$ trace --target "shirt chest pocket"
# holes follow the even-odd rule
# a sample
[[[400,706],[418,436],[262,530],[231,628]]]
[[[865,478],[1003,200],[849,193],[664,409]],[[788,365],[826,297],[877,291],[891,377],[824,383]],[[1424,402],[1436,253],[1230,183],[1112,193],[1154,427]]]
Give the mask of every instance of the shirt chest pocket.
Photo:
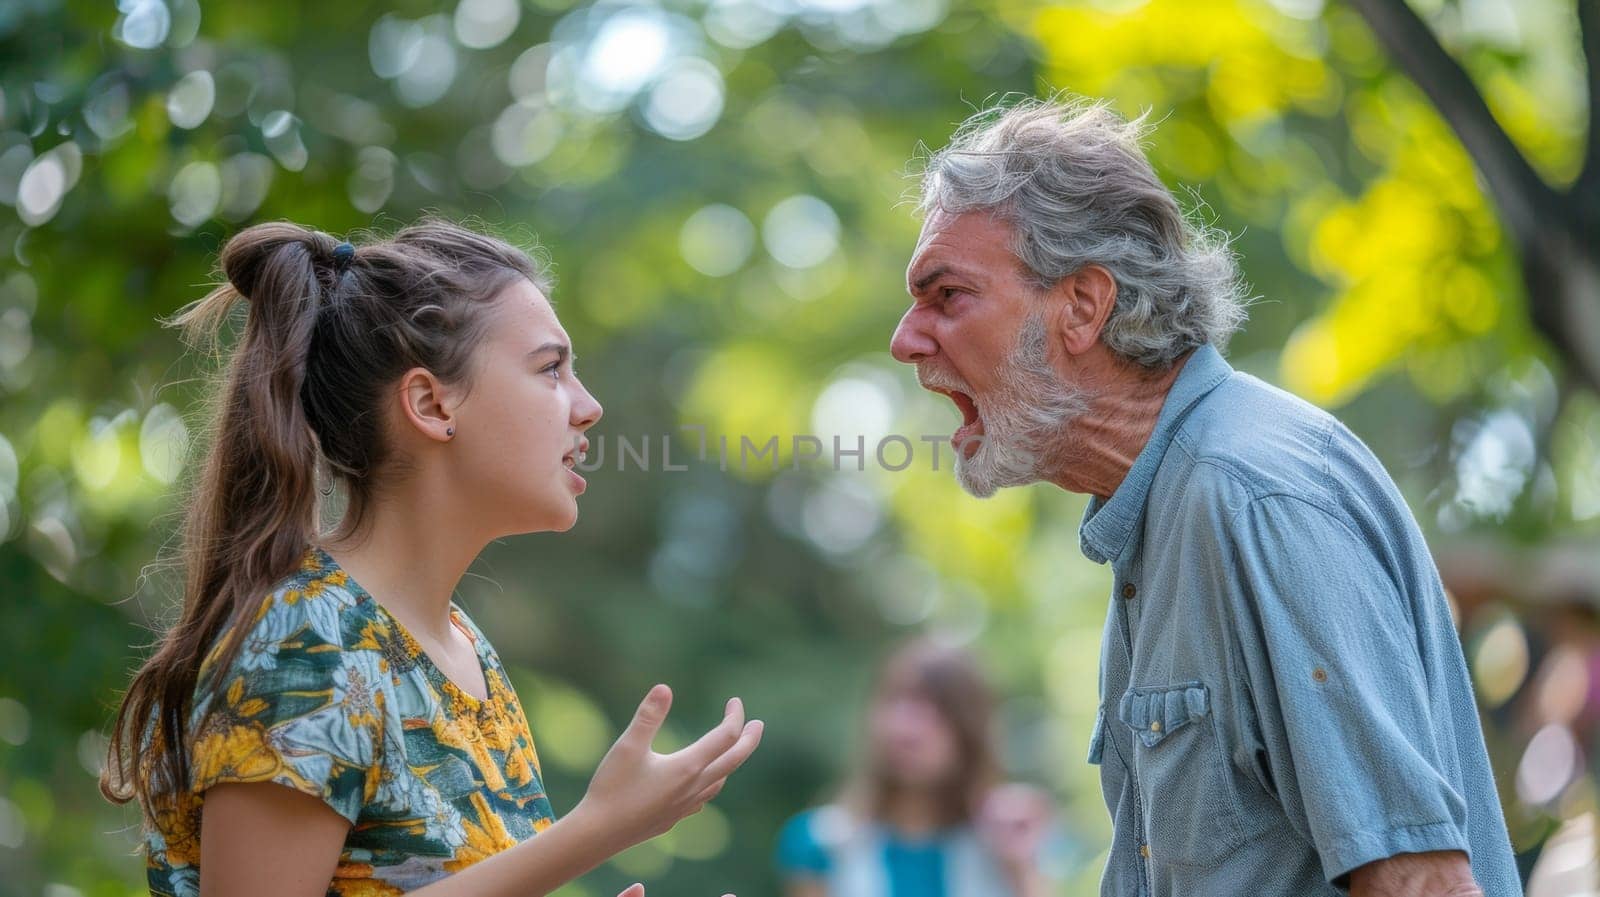
[[[1145,823],[1149,857],[1153,863],[1195,866],[1214,865],[1238,848],[1244,841],[1237,800],[1213,719],[1209,690],[1197,680],[1170,685],[1131,688],[1123,695],[1118,710],[1119,720],[1133,730],[1135,774]]]

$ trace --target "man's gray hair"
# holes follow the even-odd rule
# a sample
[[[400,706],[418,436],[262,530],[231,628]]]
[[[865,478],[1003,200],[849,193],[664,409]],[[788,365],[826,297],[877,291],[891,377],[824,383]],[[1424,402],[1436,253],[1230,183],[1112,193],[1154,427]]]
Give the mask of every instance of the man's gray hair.
[[[990,211],[1016,229],[1015,252],[1037,287],[1047,288],[1089,264],[1101,265],[1113,275],[1118,297],[1100,338],[1116,354],[1153,369],[1169,365],[1189,350],[1209,341],[1221,350],[1245,319],[1246,294],[1226,235],[1186,216],[1139,147],[1149,130],[1145,115],[1127,122],[1102,102],[1028,100],[985,110],[966,120],[946,147],[928,157],[921,184],[920,211]]]

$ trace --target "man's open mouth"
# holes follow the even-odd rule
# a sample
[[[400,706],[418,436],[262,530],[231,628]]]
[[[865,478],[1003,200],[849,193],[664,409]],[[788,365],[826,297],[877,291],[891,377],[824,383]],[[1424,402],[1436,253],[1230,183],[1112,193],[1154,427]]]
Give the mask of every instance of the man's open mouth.
[[[963,418],[962,424],[953,432],[951,443],[959,450],[965,449],[968,456],[977,450],[977,442],[984,434],[983,422],[975,401],[967,394],[956,390],[939,387],[929,387],[934,391],[946,395],[955,403]]]

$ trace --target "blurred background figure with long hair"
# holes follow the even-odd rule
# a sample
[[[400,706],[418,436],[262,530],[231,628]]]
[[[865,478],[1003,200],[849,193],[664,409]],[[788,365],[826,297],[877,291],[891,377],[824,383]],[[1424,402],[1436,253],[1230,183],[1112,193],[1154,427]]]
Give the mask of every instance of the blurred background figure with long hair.
[[[895,649],[881,668],[865,717],[865,749],[856,774],[834,801],[791,818],[780,833],[776,858],[787,897],[1036,897],[1049,893],[1043,860],[1047,845],[1059,843],[1051,799],[1034,786],[1001,783],[994,694],[976,659],[964,648],[926,636]]]

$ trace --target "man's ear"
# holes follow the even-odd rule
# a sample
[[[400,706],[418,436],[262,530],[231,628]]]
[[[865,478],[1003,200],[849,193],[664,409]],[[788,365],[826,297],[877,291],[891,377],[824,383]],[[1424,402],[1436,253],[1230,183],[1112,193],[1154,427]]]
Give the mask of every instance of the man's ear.
[[[401,421],[424,436],[441,442],[449,440],[456,423],[454,411],[455,399],[449,389],[430,371],[421,367],[415,367],[403,373],[398,384],[401,401]]]
[[[1116,280],[1107,269],[1099,265],[1090,264],[1061,279],[1048,291],[1049,297],[1056,305],[1055,334],[1064,349],[1071,355],[1079,355],[1092,349],[1099,341],[1102,329],[1115,305],[1117,294]]]

